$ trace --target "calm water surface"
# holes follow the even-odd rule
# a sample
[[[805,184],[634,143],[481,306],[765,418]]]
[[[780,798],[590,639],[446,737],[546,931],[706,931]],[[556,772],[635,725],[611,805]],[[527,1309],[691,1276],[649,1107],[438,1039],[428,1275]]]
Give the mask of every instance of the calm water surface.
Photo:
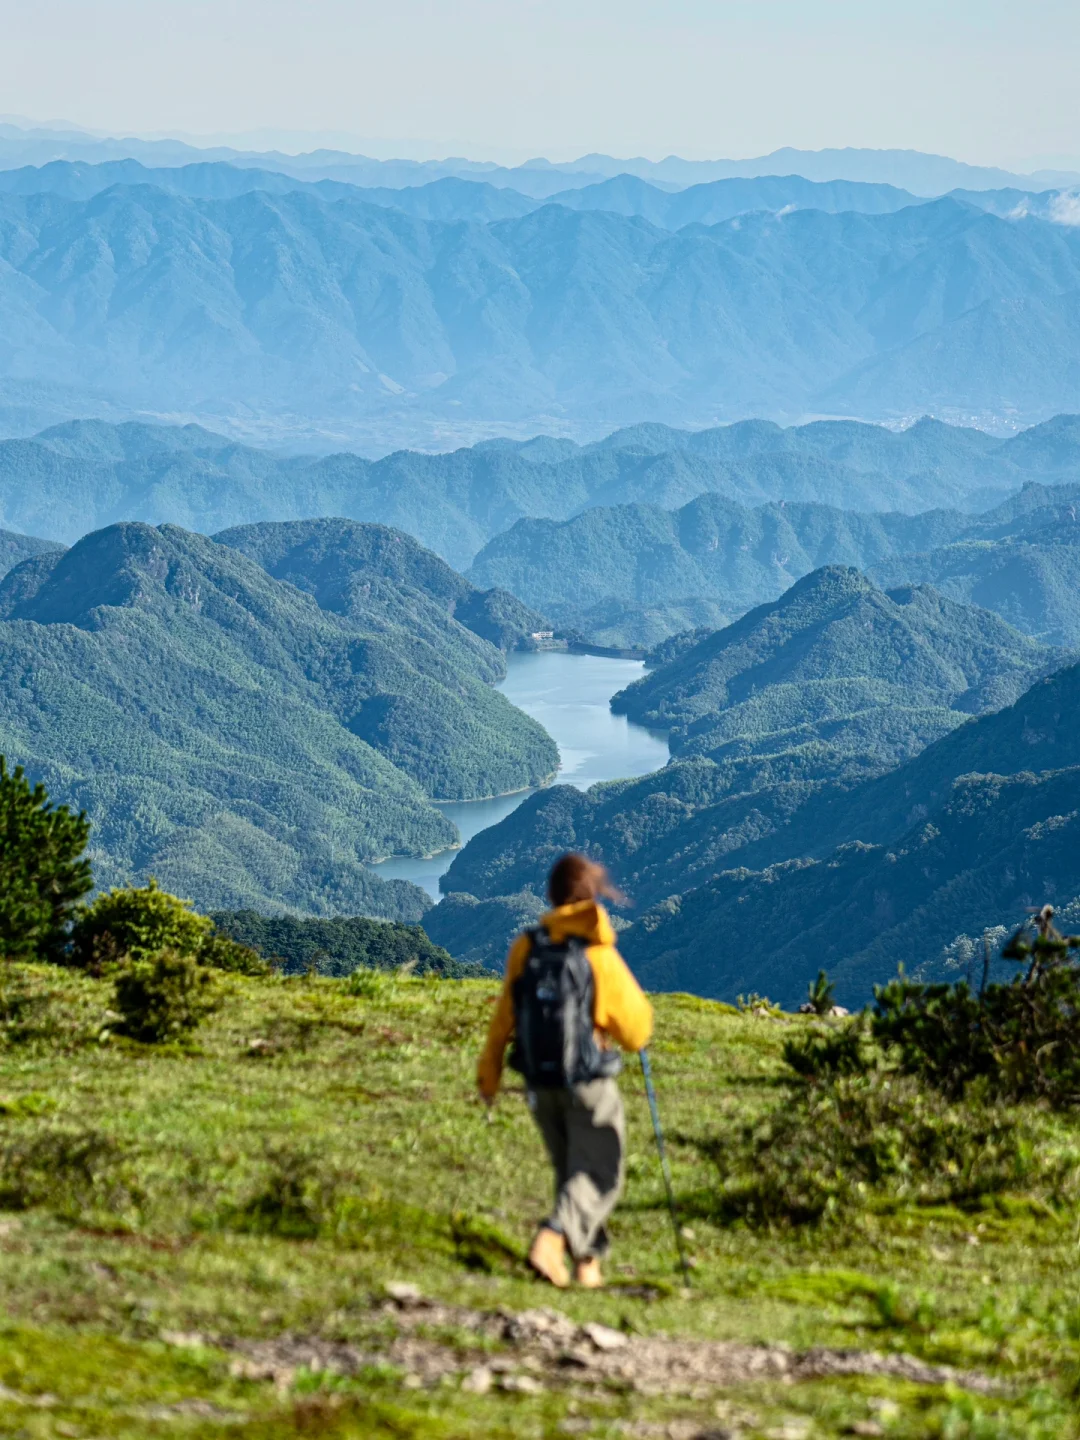
[[[666,765],[669,754],[666,738],[611,713],[610,697],[645,673],[643,662],[553,651],[509,655],[507,678],[496,687],[514,704],[541,723],[558,744],[561,762],[557,780],[584,789],[599,781],[640,776]],[[440,803],[438,808],[457,826],[464,844],[480,831],[508,816],[534,791],[527,791],[490,800]],[[449,867],[457,851],[449,849],[429,859],[392,859],[372,867],[381,877],[406,879],[422,886],[437,900],[439,878]]]

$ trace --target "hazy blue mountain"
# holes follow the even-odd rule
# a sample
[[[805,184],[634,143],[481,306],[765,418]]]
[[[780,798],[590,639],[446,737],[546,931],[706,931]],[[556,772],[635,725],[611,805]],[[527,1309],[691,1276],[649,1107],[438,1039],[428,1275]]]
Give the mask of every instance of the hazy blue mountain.
[[[1080,428],[1064,417],[1003,444],[979,432],[923,421],[901,434],[852,422],[819,423],[791,430],[756,420],[706,432],[683,432],[660,426],[635,426],[588,447],[542,437],[528,442],[489,442],[447,454],[395,453],[373,463],[354,454],[290,458],[238,444],[196,426],[172,427],[80,421],[54,427],[29,440],[0,441],[0,524],[64,542],[121,519],[174,524],[210,532],[239,524],[332,515],[390,524],[409,533],[462,569],[488,541],[528,515],[563,520],[587,509],[642,501],[676,508],[710,490],[740,503],[823,497],[861,511],[881,504],[916,513],[936,504],[975,508],[1020,488],[1026,476],[1055,481],[1080,472]],[[512,568],[515,582],[499,581],[525,598],[536,583],[514,559],[514,544],[498,548],[499,564]],[[823,553],[805,567],[833,559],[864,563],[886,551]],[[916,548],[950,538],[918,522]],[[604,542],[604,517],[586,523],[585,534]],[[668,593],[665,602],[708,593],[708,588]],[[603,554],[595,561],[598,575],[611,560]],[[606,583],[592,592],[596,600],[610,593]],[[753,593],[747,604],[777,592]]]
[[[86,809],[94,823],[95,874],[100,885],[150,873],[206,906],[361,912],[415,920],[427,904],[417,887],[381,882],[362,863],[391,853],[423,854],[455,842],[456,832],[428,797],[489,795],[540,782],[555,770],[558,752],[545,732],[489,686],[504,671],[501,652],[453,619],[437,585],[444,567],[433,556],[434,593],[424,593],[424,556],[407,537],[353,532],[354,586],[343,604],[324,593],[325,606],[229,546],[170,527],[126,524],[94,532],[73,547],[23,561],[0,584],[0,752],[47,781],[51,793]],[[331,522],[324,551],[342,537]],[[364,569],[372,594],[359,594]],[[386,551],[405,551],[404,565]]]
[[[363,187],[337,180],[308,180],[276,170],[251,168],[218,161],[152,168],[134,160],[116,160],[93,164],[57,160],[43,166],[0,171],[0,194],[28,195],[47,193],[82,202],[116,186],[149,185],[166,192],[199,200],[231,199],[257,190],[278,194],[305,190],[325,200],[352,199],[408,213],[424,219],[446,221],[487,221],[517,217],[535,210],[542,202],[485,182],[449,176],[421,185],[397,188]],[[865,206],[855,208],[884,209],[888,206],[873,204],[868,197]]]
[[[684,891],[742,859],[742,852],[772,850],[771,860],[803,852],[785,848],[802,812],[809,816],[814,796],[859,792],[863,782],[895,766],[977,713],[1009,703],[1035,678],[1060,663],[1060,655],[1019,634],[997,617],[918,588],[884,594],[853,570],[829,566],[800,581],[780,601],[752,612],[726,630],[707,636],[616,698],[615,706],[643,724],[671,726],[672,763],[643,779],[596,786],[584,793],[560,785],[531,798],[502,823],[476,836],[453,861],[442,888],[487,899],[536,887],[557,853],[579,847],[605,860],[636,903],[648,905]],[[803,829],[825,835],[820,815]],[[838,808],[827,834],[847,822]]]
[[[354,183],[408,186],[447,176],[483,176],[531,195],[573,184],[586,185],[628,173],[674,190],[722,178],[796,175],[823,182],[842,180],[900,186],[920,195],[933,196],[964,186],[978,190],[1006,186],[1041,189],[1075,183],[1080,176],[1071,172],[1042,171],[1028,177],[911,150],[829,149],[811,152],[787,147],[753,159],[686,160],[672,155],[657,163],[641,157],[621,158],[593,153],[568,162],[553,163],[540,157],[514,168],[460,158],[434,161],[396,160],[380,161],[340,151],[322,149],[300,155],[239,150],[225,146],[198,148],[173,139],[102,138],[75,130],[0,124],[0,167],[39,165],[60,159],[97,163],[129,158],[164,167],[209,161],[250,164],[291,174],[328,175],[343,172],[362,177]]]
[[[732,998],[740,990],[757,989],[789,1003],[804,993],[807,980],[822,966],[833,972],[841,999],[858,1005],[900,965],[941,978],[945,950],[958,935],[978,935],[990,924],[1018,925],[1031,905],[1069,902],[1080,890],[1080,852],[1077,817],[1080,806],[1080,731],[1074,721],[1080,697],[1080,667],[1074,666],[1035,686],[1012,707],[957,729],[902,768],[837,800],[880,836],[877,844],[854,841],[816,859],[797,858],[760,872],[741,869],[718,874],[644,915],[621,942],[638,972],[648,984]],[[722,943],[702,947],[701,938],[769,933],[769,947]]]
[[[781,417],[824,412],[907,418],[925,412],[964,414],[998,424],[1078,408],[1080,328],[1072,314],[1080,288],[1080,229],[1035,218],[1010,221],[946,199],[879,215],[799,210],[781,216],[759,212],[671,233],[639,218],[548,205],[518,218],[479,223],[422,219],[354,198],[325,199],[309,188],[202,201],[144,185],[117,185],[82,202],[47,194],[0,196],[0,402],[19,412],[82,396],[84,413],[131,411],[190,415],[255,436],[354,436],[386,448],[396,434],[551,428],[595,435],[632,419],[707,426],[753,413]]]
[[[546,204],[639,217],[672,232],[691,224],[710,225],[756,211],[779,213],[800,209],[881,214],[924,203],[920,197],[896,186],[844,180],[813,181],[796,174],[713,180],[678,189],[653,184],[637,175],[622,173],[602,181],[538,196],[480,178],[449,174],[404,185],[355,183],[338,178],[313,179],[279,170],[220,160],[152,167],[133,159],[88,162],[55,160],[47,164],[0,171],[0,194],[29,195],[47,193],[82,202],[115,186],[150,185],[167,192],[200,200],[221,200],[260,190],[278,194],[305,189],[325,200],[351,199],[401,211],[425,220],[486,222],[523,216]],[[1068,223],[1072,191],[1050,190],[1039,192],[1014,188],[992,190],[954,189],[949,198],[1008,219],[1030,216]]]
[[[755,178],[713,180],[674,191],[662,189],[637,176],[622,173],[599,184],[572,189],[552,195],[549,202],[577,210],[596,210],[643,218],[655,225],[673,232],[691,224],[711,225],[754,211],[780,212],[796,209],[817,209],[832,213],[851,211],[872,214],[889,213],[920,202],[915,195],[890,185],[852,183],[847,181],[813,182],[796,174]]]
[[[870,572],[879,583],[890,585],[907,581],[931,584],[953,598],[992,609],[1025,632],[1050,643],[1080,650],[1080,485],[1043,486],[1031,483],[1011,502],[986,516],[979,527],[968,530],[964,537],[930,550],[877,562]]]
[[[62,548],[53,542],[5,530],[0,530],[0,579],[16,566],[32,557],[57,551]]]

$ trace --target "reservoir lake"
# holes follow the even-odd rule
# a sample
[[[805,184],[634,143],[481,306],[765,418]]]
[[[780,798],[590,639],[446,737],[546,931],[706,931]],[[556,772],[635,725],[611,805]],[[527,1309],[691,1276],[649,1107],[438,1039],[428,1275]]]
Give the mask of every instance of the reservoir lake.
[[[495,687],[514,704],[542,724],[558,745],[561,762],[556,783],[570,784],[584,790],[596,782],[649,774],[667,763],[669,752],[666,737],[610,713],[610,698],[645,673],[642,661],[570,653],[562,650],[509,654],[506,678]],[[504,819],[535,791],[529,790],[486,800],[462,802],[438,802],[438,807],[458,828],[463,844],[482,830]],[[370,868],[383,879],[408,879],[439,899],[439,878],[446,872],[458,851],[450,848],[428,859],[392,858]]]

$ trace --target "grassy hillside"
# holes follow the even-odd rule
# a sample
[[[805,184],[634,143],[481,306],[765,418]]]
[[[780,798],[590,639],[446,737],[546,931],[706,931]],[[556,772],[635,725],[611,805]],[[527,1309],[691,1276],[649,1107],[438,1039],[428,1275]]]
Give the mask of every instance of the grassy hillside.
[[[109,985],[56,971],[13,969],[5,977],[0,1222],[0,1432],[14,1436],[278,1440],[302,1436],[463,1440],[467,1437],[648,1436],[887,1436],[900,1440],[1076,1440],[1075,1194],[1066,1183],[1057,1198],[1034,1170],[980,1199],[952,1200],[949,1177],[864,1205],[853,1223],[763,1230],[725,1219],[715,1149],[736,1152],[743,1129],[790,1102],[780,1047],[806,1023],[765,1013],[744,1015],[685,996],[659,996],[653,1062],[693,1269],[692,1290],[681,1288],[640,1078],[631,1068],[621,1082],[629,1108],[628,1193],[614,1220],[610,1290],[557,1294],[525,1278],[521,1256],[547,1200],[548,1175],[520,1087],[512,1083],[487,1125],[472,1077],[495,983],[387,979],[356,994],[341,980],[230,980],[226,1002],[188,1049],[106,1040]],[[1077,1151],[1076,1117],[1022,1112],[1040,1155],[1069,1175]]]
[[[204,906],[282,908],[418,919],[427,901],[415,887],[377,880],[362,862],[394,853],[425,854],[455,842],[456,831],[428,799],[485,795],[536,784],[556,769],[558,752],[547,734],[487,684],[504,672],[502,655],[419,591],[404,592],[372,566],[368,577],[377,594],[358,622],[332,612],[229,547],[176,529],[126,525],[94,533],[66,552],[27,561],[0,585],[3,672],[0,678],[0,751],[45,779],[52,794],[86,809],[94,823],[94,866],[102,885],[151,873]]]

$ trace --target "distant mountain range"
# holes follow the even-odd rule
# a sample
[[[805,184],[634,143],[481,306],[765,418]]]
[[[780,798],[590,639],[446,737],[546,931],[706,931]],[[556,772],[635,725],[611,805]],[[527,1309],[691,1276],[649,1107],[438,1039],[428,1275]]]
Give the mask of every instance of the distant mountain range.
[[[83,202],[116,186],[145,185],[197,200],[223,200],[258,191],[280,194],[306,192],[328,201],[348,199],[393,209],[423,220],[482,223],[520,217],[549,204],[579,211],[599,211],[646,219],[655,226],[674,231],[692,224],[712,225],[756,210],[782,214],[801,209],[872,214],[887,214],[924,201],[915,193],[892,185],[848,180],[811,181],[798,174],[708,180],[675,191],[626,172],[600,181],[538,197],[479,178],[449,175],[409,186],[363,186],[336,179],[311,180],[298,175],[213,161],[153,168],[134,160],[115,160],[92,164],[57,160],[43,166],[0,170],[0,194],[25,195],[44,193]],[[1034,217],[1063,222],[1071,213],[1071,192],[1027,190],[1014,187],[988,190],[956,188],[947,197],[1006,218]]]
[[[909,419],[925,412],[1002,427],[1080,406],[1080,228],[1032,214],[1009,220],[949,198],[879,214],[759,211],[672,232],[635,214],[549,205],[518,217],[478,222],[422,218],[348,194],[329,200],[311,188],[197,199],[148,185],[121,184],[81,200],[45,192],[0,195],[0,424],[24,430],[52,415],[195,417],[239,434],[333,448],[334,437],[386,451],[406,436],[445,447],[447,437],[557,430],[587,436],[641,418],[702,426],[755,414],[791,419],[814,413]]]
[[[505,672],[502,653],[486,636],[512,642],[514,626],[536,622],[512,597],[478,592],[408,536],[381,527],[329,521],[233,530],[214,541],[171,526],[115,525],[88,535],[69,550],[51,549],[21,562],[0,583],[0,753],[46,782],[53,798],[85,808],[91,818],[95,878],[102,886],[152,875],[205,907],[367,914],[415,921],[430,904],[418,887],[376,878],[363,862],[393,854],[425,854],[455,843],[456,830],[430,800],[480,797],[536,785],[555,773],[559,753],[547,733],[491,687]]]
[[[378,160],[347,152],[323,149],[301,154],[244,150],[226,146],[198,147],[173,139],[144,140],[134,137],[100,137],[81,130],[0,123],[0,169],[43,165],[60,160],[95,164],[132,158],[157,167],[176,167],[194,163],[221,162],[313,178],[336,178],[359,184],[404,187],[446,177],[482,177],[494,184],[541,197],[557,189],[578,187],[627,173],[675,190],[718,179],[797,174],[818,181],[842,180],[895,185],[927,198],[961,187],[988,189],[1010,186],[1041,189],[1080,182],[1080,172],[1043,170],[1027,176],[912,150],[877,150],[854,147],[809,151],[786,147],[754,159],[685,160],[674,155],[657,162],[640,157],[620,158],[594,153],[564,163],[538,158],[514,167],[459,158],[436,160]]]
[[[392,525],[410,533],[460,570],[474,560],[478,584],[509,589],[543,612],[561,600],[583,607],[612,598],[641,605],[724,596],[724,605],[743,608],[779,593],[785,580],[827,561],[871,565],[902,550],[925,551],[975,532],[979,523],[956,514],[926,518],[839,516],[827,507],[857,511],[983,510],[1031,482],[1053,486],[1080,481],[1080,422],[1064,415],[1002,443],[979,431],[923,421],[899,433],[855,422],[823,422],[787,429],[759,420],[695,433],[654,425],[636,425],[583,448],[568,440],[492,441],[444,455],[402,451],[372,463],[354,454],[290,458],[235,443],[197,427],[71,422],[27,440],[0,441],[0,526],[68,544],[89,531],[122,520],[177,524],[206,534],[240,524],[335,515]]]

